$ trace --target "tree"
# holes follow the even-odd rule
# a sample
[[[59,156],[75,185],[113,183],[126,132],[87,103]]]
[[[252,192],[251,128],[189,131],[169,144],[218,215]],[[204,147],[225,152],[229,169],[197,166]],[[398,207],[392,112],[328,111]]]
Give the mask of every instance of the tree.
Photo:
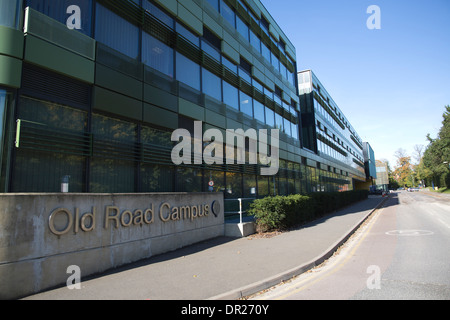
[[[432,171],[427,167],[426,167],[424,162],[423,157],[422,157],[419,164],[415,166],[414,170],[415,170],[416,177],[419,182],[422,186],[429,186],[431,183]]]
[[[393,176],[400,186],[414,186],[415,179],[414,175],[413,166],[411,163],[411,157],[407,154],[406,150],[400,148],[393,154],[397,159],[396,167],[392,174]]]
[[[415,162],[416,165],[419,165],[423,157],[424,153],[424,146],[422,145],[416,144],[414,147],[414,151],[413,155]]]
[[[449,168],[450,162],[450,106],[446,105],[443,117],[442,126],[436,139],[431,138],[430,134],[426,135],[430,143],[424,153],[423,159],[424,165],[431,173],[428,178],[438,187],[450,187],[450,172]]]
[[[411,157],[407,156],[406,156],[404,152],[396,152],[397,157],[398,155],[397,161],[397,165],[393,173],[393,174],[397,181],[399,185],[404,186],[414,186],[415,182],[415,174],[412,167],[411,162]]]
[[[398,159],[408,157],[407,152],[405,149],[400,148],[395,151],[394,155],[397,159],[398,161]]]

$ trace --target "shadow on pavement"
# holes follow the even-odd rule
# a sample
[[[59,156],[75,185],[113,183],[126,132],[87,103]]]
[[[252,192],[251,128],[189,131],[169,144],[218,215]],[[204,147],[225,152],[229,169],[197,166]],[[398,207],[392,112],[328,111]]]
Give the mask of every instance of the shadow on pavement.
[[[237,240],[239,238],[234,238],[223,236],[207,240],[178,249],[174,251],[153,256],[149,258],[145,259],[112,269],[102,273],[96,274],[83,278],[83,281],[86,281],[123,272],[137,268],[143,267],[162,262],[188,256],[206,250]],[[380,204],[382,200],[381,196],[368,199],[371,201],[362,201],[328,214],[315,220],[288,230],[286,230],[287,232],[294,231],[311,227],[324,223],[331,218],[341,216],[358,213],[362,211],[373,209],[379,202]],[[396,194],[392,194],[390,198],[386,198],[382,207],[391,206],[399,205],[398,197]]]

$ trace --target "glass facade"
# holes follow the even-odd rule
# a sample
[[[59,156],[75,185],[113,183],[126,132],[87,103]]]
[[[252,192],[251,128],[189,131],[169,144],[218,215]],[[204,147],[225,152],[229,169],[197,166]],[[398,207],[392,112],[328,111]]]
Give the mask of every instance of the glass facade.
[[[11,117],[10,115],[13,110],[14,101],[14,97],[13,93],[9,90],[0,87],[0,155],[0,192],[4,192],[8,190],[8,185],[7,177],[9,170],[9,166],[11,155],[12,134],[11,125]]]
[[[365,181],[366,176],[365,171],[363,148],[363,142],[326,90],[312,71],[309,70],[298,73],[299,85],[299,90],[306,108],[302,111],[305,119],[309,119],[309,121],[303,121],[304,131],[303,139],[305,144],[322,157],[331,161],[344,170],[348,172],[348,176],[359,181]]]
[[[301,147],[301,121],[295,62],[295,49],[284,35],[275,35],[270,25],[275,23],[267,12],[255,10],[253,1],[199,0],[194,5],[216,22],[215,26],[199,20],[194,14],[189,19],[174,15],[168,3],[145,0],[81,0],[67,1],[45,0],[26,0],[25,5],[64,25],[70,16],[66,9],[70,5],[78,5],[82,11],[80,32],[96,40],[96,54],[91,62],[95,65],[93,80],[89,82],[53,65],[34,66],[24,58],[24,79],[15,104],[8,108],[14,111],[17,128],[9,130],[11,136],[16,134],[20,141],[15,147],[11,141],[2,148],[2,157],[12,164],[8,167],[3,163],[2,180],[10,180],[5,188],[11,192],[59,192],[62,178],[70,176],[69,192],[223,192],[226,198],[254,198],[270,195],[345,190],[351,188],[352,173],[307,160],[308,154]],[[258,129],[280,128],[280,169],[277,175],[268,177],[259,175],[260,165],[172,165],[170,154],[174,144],[171,140],[173,130],[180,127],[193,131],[194,120],[202,120],[205,128],[217,127],[224,132],[230,125]],[[3,5],[0,12],[0,24],[17,28],[21,15],[21,6]],[[321,146],[319,153],[341,161],[334,148]],[[6,114],[6,91],[0,89],[0,114]],[[335,123],[324,114],[320,119],[329,125],[328,132],[332,134]],[[213,191],[207,184],[214,180]],[[50,43],[60,48],[65,48],[57,43]],[[179,6],[189,5],[180,1]]]
[[[7,1],[0,1],[0,26],[3,26],[15,29],[20,29],[20,22],[22,18],[22,0],[9,0]]]
[[[61,148],[61,141],[57,138],[52,138],[51,134],[57,134],[60,128],[65,128],[65,133],[76,135],[85,131],[87,123],[87,112],[47,101],[21,96],[19,100],[19,107],[17,111],[17,116],[22,122],[23,135],[19,147],[15,149],[14,178],[11,182],[11,192],[59,192],[62,177],[70,175],[71,192],[84,192],[84,175],[85,157],[71,152],[69,148]],[[36,141],[38,137],[45,137],[50,145],[45,145]],[[30,141],[26,143],[26,134],[30,135]]]
[[[92,6],[93,0],[43,0],[39,1],[31,0],[25,0],[25,6],[33,9],[40,12],[65,25],[68,21],[73,12],[69,10],[69,7],[75,5],[80,9],[80,29],[76,29],[80,32],[91,37],[92,33]],[[7,0],[2,2],[8,2]]]
[[[139,55],[139,28],[100,4],[96,4],[95,34],[95,39],[100,42],[134,59],[138,59]]]

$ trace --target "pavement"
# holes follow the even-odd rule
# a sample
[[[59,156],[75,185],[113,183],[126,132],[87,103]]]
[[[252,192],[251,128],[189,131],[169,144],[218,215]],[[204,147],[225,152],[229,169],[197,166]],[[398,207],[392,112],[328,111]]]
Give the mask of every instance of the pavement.
[[[153,257],[94,277],[82,278],[81,289],[70,290],[66,287],[59,288],[23,298],[27,300],[208,300],[233,300],[261,291],[309,270],[329,258],[339,246],[343,244],[374,210],[382,205],[387,198],[379,196],[369,196],[369,198],[340,210],[292,231],[277,234],[271,237],[251,236],[244,238],[219,237],[168,253]]]

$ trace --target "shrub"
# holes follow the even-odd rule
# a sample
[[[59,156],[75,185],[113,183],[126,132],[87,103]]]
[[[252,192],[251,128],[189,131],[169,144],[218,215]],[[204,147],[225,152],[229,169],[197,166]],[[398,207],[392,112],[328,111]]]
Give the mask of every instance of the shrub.
[[[254,216],[256,220],[258,231],[262,232],[266,232],[271,230],[278,229],[282,228],[287,215],[286,210],[287,205],[288,201],[287,201],[286,197],[278,196],[273,197],[268,197],[261,199],[257,199],[250,205],[249,214]]]
[[[250,206],[249,213],[255,217],[258,232],[266,232],[274,230],[282,230],[311,221],[324,215],[355,202],[366,199],[368,195],[368,191],[362,190],[355,190],[357,191],[321,193],[316,193],[305,195],[273,196],[255,200]]]

